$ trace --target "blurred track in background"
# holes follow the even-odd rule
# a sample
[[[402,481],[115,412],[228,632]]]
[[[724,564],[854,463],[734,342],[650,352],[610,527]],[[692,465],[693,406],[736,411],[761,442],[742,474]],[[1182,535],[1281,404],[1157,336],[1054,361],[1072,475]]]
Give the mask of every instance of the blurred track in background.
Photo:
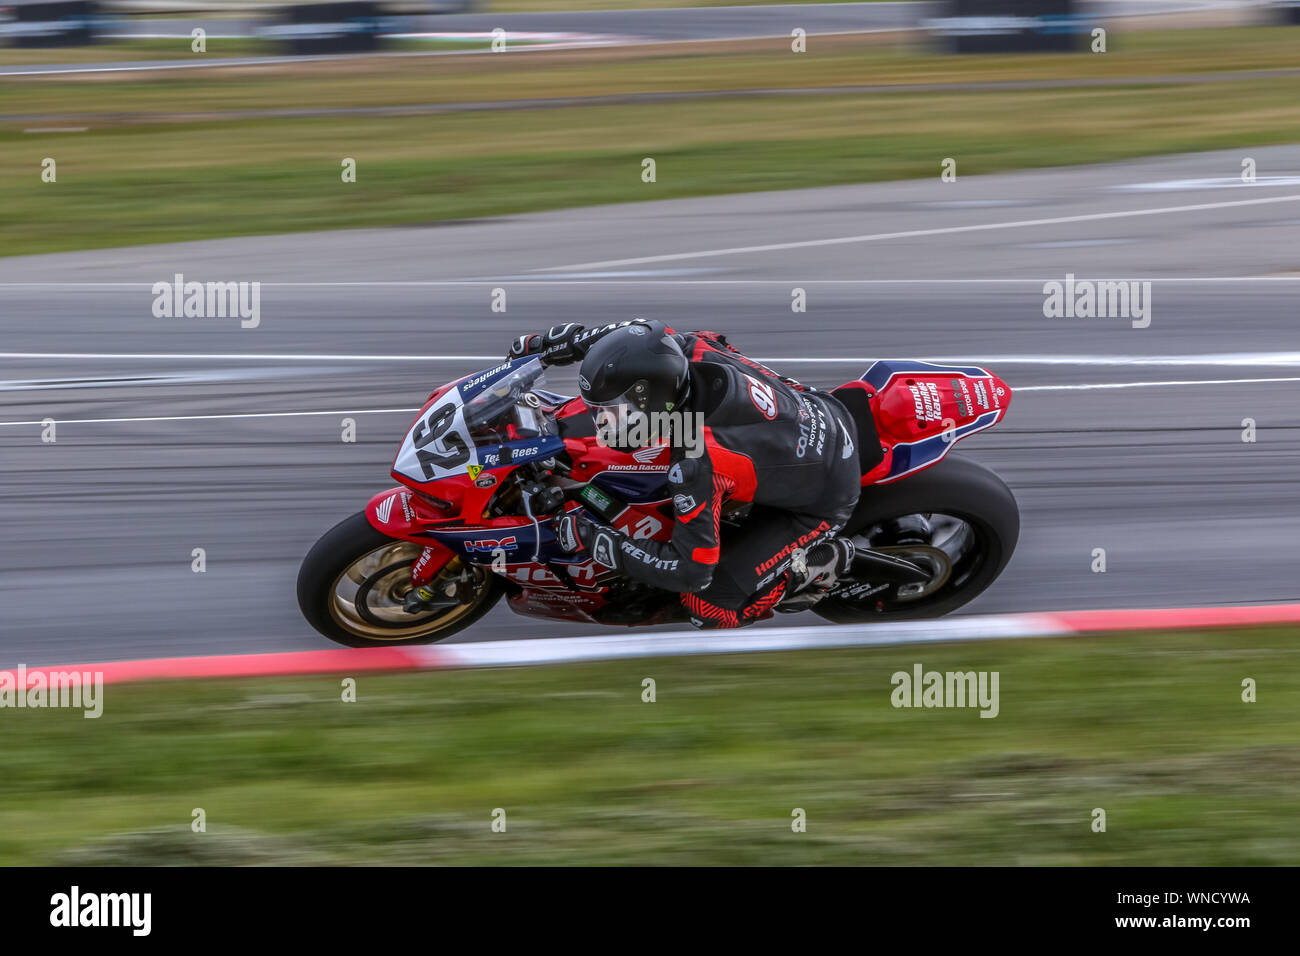
[[[637,315],[726,332],[739,348],[815,385],[855,378],[874,357],[954,358],[989,365],[1018,389],[1006,422],[958,449],[1002,473],[1023,506],[1021,546],[1002,579],[968,610],[979,612],[1297,601],[1300,441],[1300,159],[1292,148],[1256,149],[1260,182],[1240,185],[1238,152],[1207,153],[1118,164],[964,178],[949,186],[913,181],[591,208],[471,222],[198,242],[0,260],[0,516],[0,666],[147,656],[306,649],[328,645],[300,619],[293,593],[298,561],[318,535],[388,486],[391,455],[415,410],[437,384],[492,364],[514,335],[570,320],[590,325]],[[1128,320],[1044,318],[1042,283],[1065,278],[1154,279],[1151,327],[1134,329]],[[260,328],[241,331],[237,320],[153,318],[151,285],[178,272],[197,281],[263,281]],[[595,633],[599,628],[531,621],[499,608],[458,641]],[[791,314],[791,288],[807,289],[808,313]],[[41,439],[39,419],[59,419],[56,444]],[[554,369],[550,386],[572,391],[574,372]],[[342,418],[357,419],[357,443],[340,441]],[[1107,573],[1091,573],[1093,548],[1107,549]],[[489,310],[494,287],[508,292],[506,314]],[[206,549],[207,572],[191,572],[191,550]],[[1241,441],[1244,418],[1257,422],[1258,442]],[[809,614],[776,623],[820,623]]]
[[[944,4],[927,0],[896,2],[780,4],[652,9],[560,11],[506,13],[490,11],[406,17],[403,23],[413,30],[444,33],[489,33],[498,27],[510,34],[536,32],[565,32],[624,37],[655,42],[789,36],[796,25],[811,35],[918,28],[925,19],[940,14]],[[260,22],[255,18],[198,19],[174,19],[133,18],[114,30],[114,34],[189,37],[194,26],[203,27],[210,36],[253,36]],[[1106,16],[1146,16],[1249,8],[1263,4],[1236,0],[1088,0],[1081,9]]]
[[[943,13],[944,3],[927,0],[887,2],[785,4],[655,9],[561,11],[498,13],[490,11],[402,17],[399,36],[465,43],[462,49],[380,54],[334,54],[324,58],[383,55],[436,56],[490,53],[493,31],[502,29],[515,50],[531,50],[786,38],[798,27],[810,36],[920,31],[928,20]],[[212,17],[201,13],[191,16],[154,19],[146,15],[117,20],[103,35],[109,41],[174,38],[187,49],[193,29],[202,28],[213,43],[208,54],[167,60],[118,58],[103,62],[63,63],[56,48],[39,64],[6,65],[0,48],[0,76],[107,72],[203,69],[300,62],[301,56],[222,56],[220,40],[257,37],[265,21],[252,16]],[[1079,10],[1100,22],[1124,18],[1134,30],[1148,24],[1162,28],[1181,25],[1216,26],[1261,22],[1270,0],[1081,0]]]

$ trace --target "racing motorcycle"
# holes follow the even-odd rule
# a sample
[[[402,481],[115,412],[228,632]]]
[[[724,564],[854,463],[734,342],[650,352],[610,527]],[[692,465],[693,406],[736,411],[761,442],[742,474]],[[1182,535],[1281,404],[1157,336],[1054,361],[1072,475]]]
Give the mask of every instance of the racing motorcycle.
[[[348,646],[378,646],[437,642],[473,624],[504,596],[512,611],[529,616],[608,625],[636,626],[684,619],[678,595],[633,581],[581,554],[562,552],[554,532],[555,519],[569,509],[583,509],[635,539],[669,540],[673,526],[673,504],[666,485],[671,449],[662,443],[627,452],[598,442],[594,420],[582,399],[547,391],[541,360],[526,356],[465,377],[434,390],[405,436],[390,473],[401,485],[382,492],[318,539],[301,564],[296,593],[305,619],[324,636]],[[983,592],[1003,571],[1019,536],[1017,500],[997,474],[965,458],[948,454],[955,442],[997,424],[1007,411],[1012,391],[1000,378],[981,368],[893,360],[874,362],[861,378],[832,390],[854,419],[864,492],[843,533],[856,545],[852,572],[810,609],[825,620],[842,623],[934,617],[949,613]],[[734,504],[723,513],[722,541],[746,520],[749,507]]]

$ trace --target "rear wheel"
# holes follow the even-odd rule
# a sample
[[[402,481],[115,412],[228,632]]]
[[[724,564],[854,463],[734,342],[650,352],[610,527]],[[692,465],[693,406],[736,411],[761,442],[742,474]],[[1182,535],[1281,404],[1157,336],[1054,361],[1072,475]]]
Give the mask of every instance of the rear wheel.
[[[322,536],[303,559],[297,582],[298,605],[308,622],[323,635],[339,643],[355,647],[425,644],[441,640],[474,623],[491,609],[503,592],[500,580],[488,570],[453,557],[429,584],[436,593],[456,583],[456,591],[469,595],[466,603],[409,614],[402,608],[411,586],[411,568],[423,550],[419,544],[393,539],[375,530],[362,511],[344,520]]]
[[[1013,494],[995,473],[966,459],[950,455],[938,464],[893,485],[868,486],[842,534],[853,538],[856,544],[907,561],[927,572],[924,581],[904,584],[861,577],[840,580],[830,595],[813,607],[816,614],[835,623],[939,617],[954,610],[983,592],[1001,573],[1016,546],[1019,530],[1019,511]]]

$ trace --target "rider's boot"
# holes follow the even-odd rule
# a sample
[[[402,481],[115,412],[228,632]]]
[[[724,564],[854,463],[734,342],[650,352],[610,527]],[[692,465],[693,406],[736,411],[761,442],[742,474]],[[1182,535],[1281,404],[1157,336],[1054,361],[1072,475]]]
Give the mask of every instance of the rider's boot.
[[[853,542],[848,538],[833,537],[821,540],[808,549],[796,549],[792,558],[787,595],[777,607],[778,611],[791,613],[808,609],[828,595],[841,576],[847,575],[851,568],[855,552]]]

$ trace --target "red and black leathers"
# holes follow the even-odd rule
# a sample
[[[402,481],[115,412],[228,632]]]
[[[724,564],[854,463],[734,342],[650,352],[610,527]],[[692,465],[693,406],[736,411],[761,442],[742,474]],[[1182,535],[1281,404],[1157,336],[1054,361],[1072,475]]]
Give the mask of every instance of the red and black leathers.
[[[674,440],[667,479],[677,518],[670,542],[634,540],[610,528],[588,526],[579,536],[598,561],[616,566],[629,577],[682,594],[685,607],[696,626],[739,627],[765,616],[782,597],[793,552],[842,527],[859,500],[860,474],[854,424],[846,409],[832,396],[788,379],[734,351],[717,332],[674,333],[653,322],[654,331],[672,333],[690,361],[690,386],[681,411],[703,416],[703,453],[691,458],[684,444]],[[739,528],[722,524],[723,511],[739,507],[752,509]],[[586,332],[587,345],[607,329]]]

